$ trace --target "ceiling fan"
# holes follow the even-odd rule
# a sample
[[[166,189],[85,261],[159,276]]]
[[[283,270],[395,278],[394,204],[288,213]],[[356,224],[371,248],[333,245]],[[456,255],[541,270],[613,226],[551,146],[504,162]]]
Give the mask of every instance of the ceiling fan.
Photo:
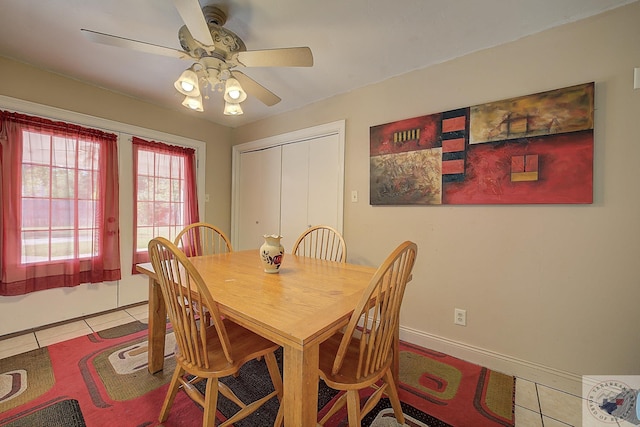
[[[223,27],[227,19],[226,13],[217,6],[209,5],[201,8],[198,0],[172,0],[185,25],[178,30],[178,39],[183,50],[175,49],[81,28],[82,33],[91,41],[108,45],[133,49],[149,53],[163,55],[193,61],[192,65],[183,72],[174,85],[179,92],[186,96],[182,105],[197,111],[203,111],[202,96],[207,90],[224,92],[225,106],[224,114],[230,115],[242,114],[241,104],[249,93],[269,107],[281,101],[279,97],[263,86],[237,69],[239,67],[312,67],[313,57],[309,47],[295,47],[248,51],[243,41],[233,32]]]

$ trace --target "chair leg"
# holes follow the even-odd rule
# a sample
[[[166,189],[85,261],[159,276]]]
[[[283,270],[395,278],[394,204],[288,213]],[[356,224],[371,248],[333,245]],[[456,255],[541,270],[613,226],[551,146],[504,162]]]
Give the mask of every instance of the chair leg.
[[[265,361],[275,390],[282,406],[283,388],[283,384],[281,375],[277,363],[274,353],[269,353],[265,355]]]
[[[387,383],[387,393],[391,403],[397,422],[401,425],[405,423],[405,420],[400,401],[395,382],[393,372],[389,369],[385,374],[385,378],[384,378]]]
[[[283,409],[284,408],[282,399],[281,401],[280,399],[280,403],[274,424],[274,427],[282,427],[283,425],[284,416]]]
[[[348,415],[349,427],[358,427],[361,425],[360,414],[360,399],[358,390],[347,390],[347,405]]]
[[[179,388],[181,375],[184,375],[184,370],[180,366],[176,366],[174,373],[171,380],[170,385],[159,416],[159,420],[162,424],[168,418],[169,412]]]
[[[214,427],[216,420],[216,414],[218,395],[218,378],[209,378],[206,385],[205,394],[205,401],[203,419],[203,427]]]
[[[334,403],[333,405],[320,421],[318,424],[322,426],[334,415],[346,404],[347,393],[345,391]]]

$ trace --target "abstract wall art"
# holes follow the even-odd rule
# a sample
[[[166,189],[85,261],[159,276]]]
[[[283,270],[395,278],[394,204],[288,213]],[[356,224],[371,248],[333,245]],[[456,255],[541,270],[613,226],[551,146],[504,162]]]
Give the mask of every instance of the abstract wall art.
[[[370,128],[370,204],[375,205],[556,204],[590,204],[593,200],[593,158],[594,82],[573,86],[375,126]]]

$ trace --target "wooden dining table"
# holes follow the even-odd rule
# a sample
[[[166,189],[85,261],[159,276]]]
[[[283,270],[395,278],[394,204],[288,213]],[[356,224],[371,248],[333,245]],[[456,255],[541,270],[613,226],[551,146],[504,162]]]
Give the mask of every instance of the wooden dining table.
[[[263,271],[257,249],[189,258],[192,263],[201,275],[214,300],[218,303],[222,315],[283,347],[284,417],[285,425],[298,427],[315,426],[317,418],[319,344],[346,325],[355,307],[376,271],[374,267],[337,262],[286,254],[278,273],[270,274]],[[149,277],[149,334],[148,369],[152,374],[163,370],[166,326],[166,308],[157,277],[150,263],[137,265],[137,270]]]

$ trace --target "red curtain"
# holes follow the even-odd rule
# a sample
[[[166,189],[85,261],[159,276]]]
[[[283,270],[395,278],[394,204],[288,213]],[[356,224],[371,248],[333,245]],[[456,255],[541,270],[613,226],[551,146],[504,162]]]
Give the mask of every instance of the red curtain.
[[[74,286],[85,283],[120,280],[118,169],[117,135],[70,124],[0,110],[1,175],[0,192],[0,268],[1,272],[0,295],[20,295],[45,289]]]
[[[196,157],[194,148],[169,145],[161,142],[148,141],[133,136],[134,198],[134,244],[132,273],[137,275],[136,264],[149,262],[147,247],[149,241],[154,237],[161,236],[173,241],[177,234],[184,226],[199,221],[196,178]]]

